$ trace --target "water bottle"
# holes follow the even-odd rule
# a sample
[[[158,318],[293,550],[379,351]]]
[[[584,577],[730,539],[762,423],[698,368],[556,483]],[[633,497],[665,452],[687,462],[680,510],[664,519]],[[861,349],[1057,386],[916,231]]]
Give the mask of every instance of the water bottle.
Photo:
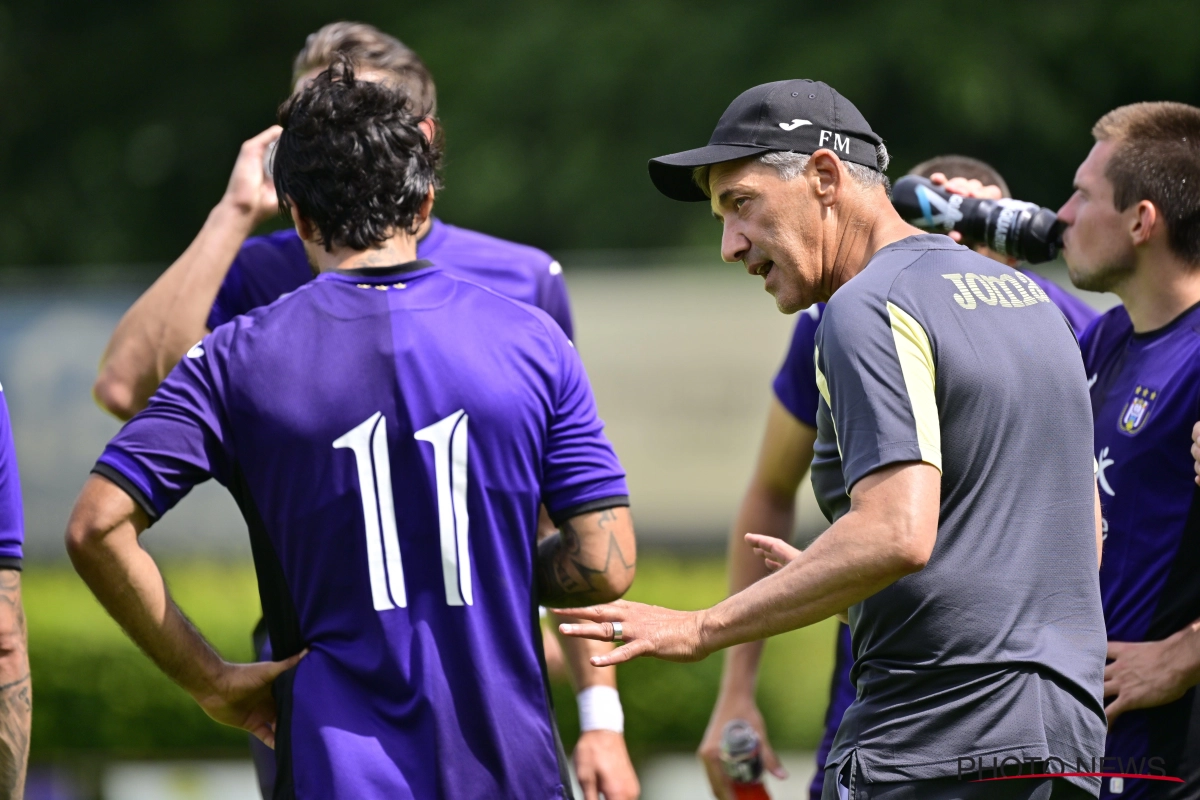
[[[726,774],[733,781],[734,795],[737,800],[771,800],[761,780],[763,771],[759,737],[752,725],[745,721],[735,719],[727,723],[723,730],[720,745],[720,755],[723,768]]]

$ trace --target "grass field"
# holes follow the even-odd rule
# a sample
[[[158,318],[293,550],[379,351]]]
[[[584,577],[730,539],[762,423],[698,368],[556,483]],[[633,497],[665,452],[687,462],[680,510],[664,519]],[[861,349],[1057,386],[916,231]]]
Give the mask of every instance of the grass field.
[[[182,691],[169,682],[123,635],[68,566],[28,565],[23,578],[34,685],[33,760],[38,761],[81,758],[237,755],[244,751],[244,735],[211,722]],[[620,668],[619,676],[626,713],[627,737],[634,755],[694,748],[703,732],[716,692],[722,658],[718,656],[686,666],[641,659]],[[770,641],[759,686],[760,703],[777,747],[812,748],[819,738],[833,656],[834,625],[831,621]],[[164,570],[173,595],[187,614],[225,656],[232,659],[250,659],[249,633],[260,614],[256,583],[251,566],[204,562],[167,564]],[[643,554],[630,599],[682,608],[697,608],[712,604],[725,595],[723,561]],[[578,732],[570,686],[556,684],[554,692],[565,742],[570,746]]]

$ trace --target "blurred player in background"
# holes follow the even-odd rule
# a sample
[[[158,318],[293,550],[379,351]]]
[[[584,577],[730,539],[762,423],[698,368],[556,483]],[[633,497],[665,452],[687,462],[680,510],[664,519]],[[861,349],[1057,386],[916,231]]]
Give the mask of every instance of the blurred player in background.
[[[1075,174],[1075,192],[1058,213],[1066,224],[1063,253],[1074,285],[1087,290],[1114,292],[1124,303],[1097,319],[1080,341],[1091,387],[1095,452],[1106,542],[1100,577],[1109,645],[1104,687],[1110,728],[1105,752],[1136,773],[1155,768],[1187,781],[1181,785],[1115,777],[1104,781],[1102,798],[1200,798],[1200,574],[1200,493],[1195,484],[1188,447],[1200,406],[1200,109],[1177,103],[1142,103],[1119,108],[1102,117],[1092,130],[1096,143]]]
[[[744,538],[747,531],[789,540],[794,529],[796,494],[813,458],[819,395],[813,357],[816,333],[825,304],[817,303],[800,313],[787,355],[774,381],[772,400],[755,470],[731,533],[727,552],[731,596],[769,573],[761,559],[754,555]],[[723,728],[730,719],[746,719],[758,728],[765,766],[778,777],[785,777],[782,767],[768,740],[764,722],[753,695],[764,642],[753,642],[726,650],[720,694],[699,751],[715,795],[731,799],[731,787],[721,768],[719,744]],[[856,697],[850,675],[854,660],[849,625],[839,622],[835,648],[835,661],[823,736],[816,755],[817,768],[810,787],[810,800],[819,800],[823,788],[826,760],[844,713]],[[941,155],[922,162],[909,171],[961,193],[979,197],[1011,197],[1008,186],[996,169],[981,160],[961,155]],[[1059,307],[1078,337],[1098,312],[1046,278],[1031,272],[1025,272]],[[1019,269],[1016,261],[981,245],[973,249],[994,260]]]
[[[537,599],[564,604],[617,598],[633,581],[635,548],[623,470],[605,437],[579,357],[557,324],[546,313],[449,274],[417,255],[417,233],[432,211],[441,151],[400,89],[354,78],[350,60],[343,57],[290,98],[282,109],[273,180],[319,277],[280,300],[220,326],[192,348],[139,414],[107,446],[77,503],[66,536],[72,560],[97,597],[143,650],[215,719],[247,729],[278,749],[274,798],[561,798],[571,793],[541,664]],[[249,525],[264,612],[276,661],[241,665],[222,660],[171,602],[155,563],[139,545],[138,535],[209,476],[230,487]],[[539,543],[534,533],[541,504],[562,530]]]
[[[0,799],[10,800],[24,796],[31,726],[32,694],[25,619],[21,594],[21,577],[24,536],[24,521],[20,482],[11,422],[3,387],[0,387]]]
[[[122,318],[104,353],[94,391],[99,403],[124,420],[144,407],[151,393],[198,339],[233,318],[269,303],[309,282],[314,276],[295,228],[247,238],[258,225],[279,211],[274,186],[264,172],[264,156],[280,133],[274,126],[243,145],[225,194],[185,253],[147,290]],[[574,336],[569,300],[560,265],[540,250],[453,226],[431,216],[418,231],[418,257],[435,261],[441,268],[547,311],[570,339]],[[638,796],[638,782],[624,743],[622,711],[614,671],[592,668],[588,656],[608,651],[608,645],[574,640],[565,643],[567,671],[578,693],[582,734],[574,752],[575,769],[588,800],[603,789],[611,800],[632,800]],[[293,81],[297,90],[330,65],[336,53],[347,55],[358,65],[361,79],[385,81],[405,90],[427,136],[436,137],[436,89],[430,73],[416,54],[398,40],[364,23],[333,22],[309,36],[293,65]],[[269,796],[273,770],[271,753],[252,741],[265,797]],[[546,637],[552,663],[563,663],[557,640]],[[271,656],[260,627],[255,649],[266,660]],[[543,536],[554,530],[543,513],[541,529]]]

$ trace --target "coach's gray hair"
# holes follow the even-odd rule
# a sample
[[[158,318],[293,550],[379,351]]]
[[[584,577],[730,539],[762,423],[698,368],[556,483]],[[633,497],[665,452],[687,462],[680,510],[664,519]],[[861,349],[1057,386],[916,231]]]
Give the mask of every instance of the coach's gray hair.
[[[863,188],[882,186],[890,193],[890,183],[885,174],[890,161],[890,156],[885,146],[881,143],[876,148],[877,169],[843,160],[848,173]],[[757,157],[759,162],[775,168],[781,180],[790,181],[802,174],[810,160],[810,155],[786,151],[772,151]],[[706,165],[693,169],[693,180],[707,195],[709,194],[708,177],[710,167]]]

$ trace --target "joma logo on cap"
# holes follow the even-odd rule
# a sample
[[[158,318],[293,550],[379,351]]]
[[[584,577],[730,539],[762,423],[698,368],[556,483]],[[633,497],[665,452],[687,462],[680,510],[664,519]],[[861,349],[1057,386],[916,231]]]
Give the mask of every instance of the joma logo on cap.
[[[849,145],[850,141],[849,137],[827,130],[820,130],[818,147],[823,146],[832,136],[833,142],[833,148],[849,155]]]
[[[780,128],[786,131],[792,131],[802,126],[814,124],[811,121],[803,119],[793,119],[790,123],[782,122],[778,123]]]

